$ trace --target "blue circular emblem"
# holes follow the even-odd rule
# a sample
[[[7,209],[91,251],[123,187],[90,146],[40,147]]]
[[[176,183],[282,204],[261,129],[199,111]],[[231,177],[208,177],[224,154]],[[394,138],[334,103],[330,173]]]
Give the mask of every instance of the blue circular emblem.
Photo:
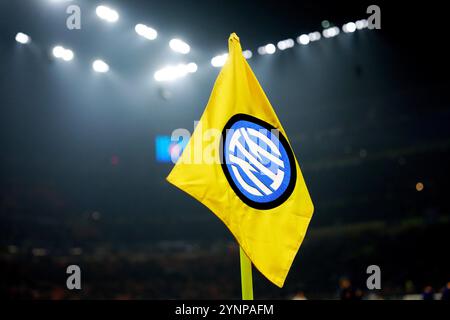
[[[231,118],[225,126],[222,137],[222,154],[223,158],[222,167],[229,183],[235,192],[243,202],[252,207],[259,209],[270,209],[278,206],[288,198],[294,189],[296,178],[296,169],[294,155],[286,139],[281,132],[269,124],[257,118],[243,114],[237,114]]]

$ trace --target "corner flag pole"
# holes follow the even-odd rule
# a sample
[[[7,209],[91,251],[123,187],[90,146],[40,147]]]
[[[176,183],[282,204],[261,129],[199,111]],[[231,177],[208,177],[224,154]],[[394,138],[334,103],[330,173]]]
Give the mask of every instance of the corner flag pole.
[[[246,254],[243,250],[241,246],[240,249],[240,258],[241,278],[242,296],[242,300],[253,300],[253,293],[252,272],[252,265],[250,260]]]

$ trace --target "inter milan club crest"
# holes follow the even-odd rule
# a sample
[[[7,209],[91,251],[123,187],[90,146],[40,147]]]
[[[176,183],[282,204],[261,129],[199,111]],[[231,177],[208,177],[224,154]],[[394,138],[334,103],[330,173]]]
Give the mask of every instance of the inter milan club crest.
[[[222,152],[223,158],[222,167],[229,183],[235,192],[243,202],[254,208],[261,209],[270,209],[279,206],[291,195],[296,181],[296,166],[293,154],[289,144],[282,133],[269,124],[257,118],[244,114],[237,114],[230,119],[225,126],[222,136]]]

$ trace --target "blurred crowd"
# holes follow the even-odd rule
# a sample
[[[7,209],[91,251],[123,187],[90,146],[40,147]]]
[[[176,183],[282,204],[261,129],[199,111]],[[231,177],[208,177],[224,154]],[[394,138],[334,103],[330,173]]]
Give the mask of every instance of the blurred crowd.
[[[3,298],[12,299],[48,299],[52,300],[71,299],[228,299],[240,299],[238,247],[231,243],[223,243],[212,247],[203,248],[197,246],[165,245],[150,253],[119,251],[109,250],[105,248],[91,253],[73,249],[70,255],[53,255],[43,250],[33,250],[31,255],[17,249],[13,253],[1,251],[0,270],[6,276],[0,285],[0,291]],[[351,281],[349,277],[340,277],[337,286],[326,288],[317,288],[301,284],[294,278],[282,289],[275,288],[258,273],[254,271],[255,297],[261,299],[292,299],[296,300],[317,299],[364,300],[387,299],[442,300],[448,301],[450,297],[450,281],[442,288],[437,285],[425,285],[422,293],[412,281],[407,281],[402,288],[383,287],[379,290],[368,290],[364,280]],[[67,290],[66,285],[66,267],[72,264],[80,264],[82,279],[82,290]]]

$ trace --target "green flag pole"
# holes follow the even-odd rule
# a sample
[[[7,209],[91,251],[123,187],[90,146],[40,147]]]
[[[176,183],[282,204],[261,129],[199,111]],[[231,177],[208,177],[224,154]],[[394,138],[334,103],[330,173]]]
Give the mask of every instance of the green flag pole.
[[[252,265],[250,260],[246,254],[243,250],[241,246],[240,249],[240,260],[241,276],[242,298],[244,300],[253,300],[253,293],[252,272]]]

